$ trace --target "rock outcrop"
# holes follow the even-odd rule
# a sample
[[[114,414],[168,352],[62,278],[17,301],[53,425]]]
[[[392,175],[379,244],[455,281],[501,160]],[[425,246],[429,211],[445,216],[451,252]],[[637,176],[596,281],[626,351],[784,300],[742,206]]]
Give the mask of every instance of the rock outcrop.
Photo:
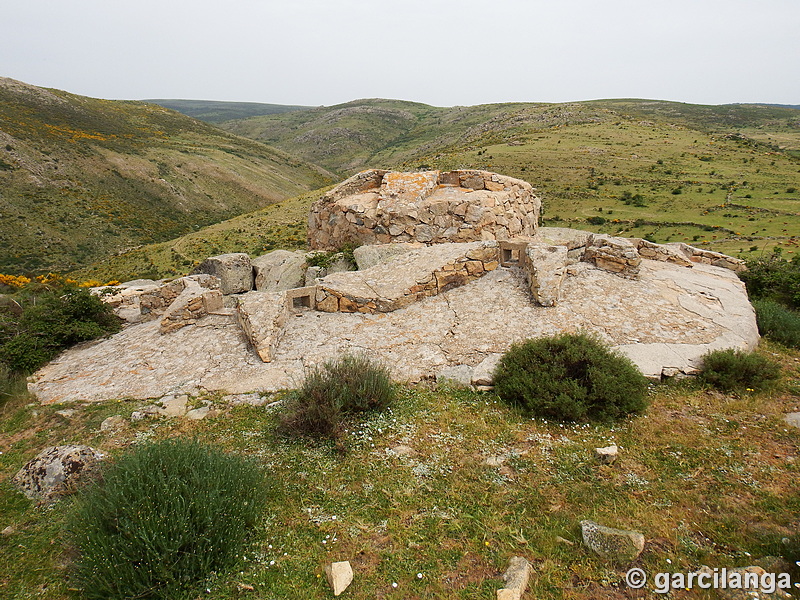
[[[541,202],[531,185],[524,181],[486,171],[464,170],[446,172],[434,171],[406,173],[370,169],[355,175],[332,190],[312,206],[309,218],[309,244],[312,249],[333,250],[345,245],[386,244],[392,242],[418,242],[427,244],[509,239],[518,236],[532,236],[537,230]]]
[[[146,398],[219,389],[233,394],[296,387],[307,368],[345,352],[365,352],[389,364],[395,379],[413,381],[437,377],[487,390],[499,357],[515,342],[565,332],[590,331],[627,356],[652,380],[696,372],[703,353],[722,348],[751,349],[759,339],[753,310],[743,284],[735,274],[742,261],[682,244],[662,244],[560,228],[536,228],[539,203],[526,183],[483,171],[430,172],[406,174],[367,170],[345,181],[315,205],[310,218],[312,244],[338,246],[362,235],[381,244],[359,246],[354,252],[359,271],[332,272],[353,267],[343,259],[331,266],[329,256],[318,262],[308,253],[277,251],[251,261],[246,255],[224,255],[206,260],[210,273],[126,288],[115,297],[120,310],[132,311],[138,302],[140,320],[159,319],[130,326],[114,337],[67,351],[33,376],[29,389],[45,402],[123,397]],[[416,235],[422,226],[438,228],[432,237]]]

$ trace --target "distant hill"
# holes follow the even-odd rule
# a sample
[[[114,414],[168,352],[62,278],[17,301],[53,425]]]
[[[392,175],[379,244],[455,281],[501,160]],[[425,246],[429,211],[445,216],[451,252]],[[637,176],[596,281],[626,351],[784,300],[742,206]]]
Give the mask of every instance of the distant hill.
[[[175,99],[148,99],[143,102],[156,104],[200,120],[212,123],[219,123],[230,120],[297,111],[310,109],[312,107],[302,106],[282,105],[247,102],[233,102]]]
[[[443,108],[403,101],[376,99],[364,99],[329,107],[321,107],[299,112],[269,115],[228,122],[221,125],[224,129],[283,149],[340,174],[350,174],[366,167],[388,166],[456,148],[468,146],[496,136],[531,134],[555,127],[612,123],[618,119],[647,119],[695,129],[704,133],[746,131],[758,137],[760,132],[797,133],[797,114],[793,110],[762,105],[739,105],[705,106],[663,101],[627,99],[551,104],[516,103]]]
[[[683,242],[743,257],[758,255],[778,246],[788,258],[800,252],[800,115],[793,109],[755,105],[705,106],[648,100],[624,99],[558,104],[515,104],[444,108],[391,100],[360,100],[337,106],[224,124],[226,128],[260,137],[344,174],[369,166],[409,170],[426,169],[481,168],[531,181],[543,198],[544,225],[567,226],[664,242]],[[190,265],[212,254],[240,250],[256,256],[273,248],[304,248],[308,206],[323,193],[319,190],[164,243],[141,248],[80,272],[79,276],[99,279],[135,275],[147,267],[164,276],[187,271]]]
[[[153,104],[92,99],[57,90],[39,88],[10,79],[0,77],[0,272],[26,272],[70,269],[106,258],[129,247],[164,240],[330,183],[333,177],[326,171],[280,151],[217,129],[210,125]]]

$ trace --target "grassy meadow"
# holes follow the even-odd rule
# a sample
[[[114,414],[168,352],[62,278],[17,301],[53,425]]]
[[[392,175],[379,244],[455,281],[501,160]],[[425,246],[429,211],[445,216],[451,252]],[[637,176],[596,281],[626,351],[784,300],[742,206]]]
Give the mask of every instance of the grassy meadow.
[[[786,425],[782,414],[800,409],[800,353],[766,343],[760,351],[783,365],[784,381],[780,388],[764,394],[726,395],[686,382],[652,386],[647,413],[613,425],[561,424],[523,417],[492,394],[424,385],[402,388],[399,401],[384,413],[352,422],[339,445],[280,437],[275,431],[277,408],[224,405],[219,395],[209,395],[217,414],[200,422],[165,418],[132,422],[115,431],[100,432],[101,421],[112,415],[127,417],[143,403],[126,399],[71,407],[76,413],[67,419],[55,413],[66,406],[38,406],[18,394],[0,409],[1,525],[12,528],[0,537],[0,596],[11,599],[38,598],[57,600],[77,597],[70,582],[69,555],[61,529],[71,501],[68,497],[51,508],[38,507],[11,488],[9,477],[46,445],[83,442],[116,456],[133,443],[182,435],[255,459],[266,471],[271,488],[263,500],[268,510],[234,569],[204,582],[195,597],[273,599],[330,598],[322,567],[329,561],[350,560],[356,577],[345,596],[356,599],[493,598],[510,557],[521,554],[533,563],[534,575],[526,597],[548,599],[631,598],[622,578],[627,567],[606,563],[581,546],[579,520],[593,519],[610,526],[636,529],[646,535],[647,547],[635,564],[650,573],[748,565],[786,550],[782,538],[796,536],[800,494],[798,486],[798,431]],[[619,444],[621,459],[610,467],[597,464],[593,447]],[[702,598],[694,591],[672,597]]]

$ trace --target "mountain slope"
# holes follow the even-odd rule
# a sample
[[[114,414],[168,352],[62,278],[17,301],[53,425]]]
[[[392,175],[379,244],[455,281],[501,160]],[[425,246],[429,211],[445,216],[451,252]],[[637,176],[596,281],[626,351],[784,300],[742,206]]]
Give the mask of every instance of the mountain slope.
[[[168,239],[225,218],[253,210],[329,183],[331,174],[287,154],[160,107],[137,102],[105,101],[37,87],[0,77],[0,272],[22,272],[69,269],[105,258],[128,247]]]
[[[171,99],[147,99],[142,102],[156,104],[171,109],[196,119],[212,123],[218,123],[235,119],[243,119],[258,116],[305,110],[312,108],[306,106],[282,105],[248,102],[235,102]]]

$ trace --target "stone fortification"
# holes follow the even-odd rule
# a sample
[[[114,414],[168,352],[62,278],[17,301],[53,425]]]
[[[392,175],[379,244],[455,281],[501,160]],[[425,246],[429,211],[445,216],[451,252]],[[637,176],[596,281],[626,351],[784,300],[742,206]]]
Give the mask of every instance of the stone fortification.
[[[426,244],[502,240],[535,234],[541,207],[541,202],[531,185],[524,181],[490,172],[477,170],[435,171],[408,173],[379,170],[368,170],[355,175],[329,192],[313,205],[309,217],[309,246],[316,250],[333,250],[345,245],[384,244],[394,242],[420,242]]]

